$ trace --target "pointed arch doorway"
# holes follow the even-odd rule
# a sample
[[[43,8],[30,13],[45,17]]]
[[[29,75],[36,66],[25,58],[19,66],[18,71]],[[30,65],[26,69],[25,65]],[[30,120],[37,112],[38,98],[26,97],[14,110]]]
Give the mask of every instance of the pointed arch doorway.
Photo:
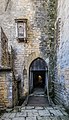
[[[38,58],[34,60],[31,64],[29,68],[29,88],[30,94],[32,92],[34,88],[43,88],[46,92],[47,85],[47,81],[48,83],[47,79],[48,77],[47,73],[48,75],[47,71],[48,73],[48,68],[46,63],[42,58]]]

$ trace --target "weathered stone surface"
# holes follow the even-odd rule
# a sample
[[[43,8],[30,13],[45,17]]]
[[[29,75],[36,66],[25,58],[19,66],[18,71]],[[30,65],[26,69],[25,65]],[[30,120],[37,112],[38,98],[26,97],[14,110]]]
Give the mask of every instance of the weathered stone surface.
[[[14,109],[10,108],[5,110],[7,111],[5,112],[10,112]]]
[[[12,113],[6,113],[0,118],[4,119],[7,118],[8,119],[11,114]]]
[[[10,118],[14,118],[16,114],[17,113],[11,113],[9,117]]]
[[[36,120],[36,117],[27,117],[26,120]]]
[[[40,116],[50,116],[50,114],[48,110],[39,110],[38,112]]]
[[[37,119],[40,120],[51,120],[51,118],[49,117],[42,117],[38,116]]]
[[[46,57],[45,59],[46,53],[45,55],[46,47],[46,42],[44,41],[48,41],[47,28],[47,9],[48,5],[47,2],[49,1],[44,0],[34,1],[28,0],[22,1],[24,0],[19,0],[18,2],[13,0],[5,2],[7,1],[4,0],[0,2],[0,7],[1,5],[3,6],[0,12],[0,24],[3,29],[5,34],[8,39],[8,46],[9,47],[5,47],[6,49],[4,49],[2,50],[6,52],[7,49],[8,48],[11,54],[11,46],[12,44],[12,49],[13,53],[12,57],[13,57],[12,63],[14,67],[14,76],[15,80],[20,81],[21,79],[21,83],[19,91],[20,95],[20,98],[25,95],[25,96],[28,95],[29,91],[29,83],[28,79],[29,75],[29,69],[30,65],[34,59],[39,58],[37,57],[43,58],[46,62]],[[17,36],[17,31],[15,19],[27,19],[27,43],[24,42],[26,41],[19,42]],[[15,105],[17,101],[18,103],[17,87],[17,83],[13,83],[13,90],[14,96],[13,95],[14,103]],[[23,71],[25,66],[27,75],[24,75]],[[6,56],[4,55],[6,58],[7,56],[6,54]],[[8,100],[11,102],[13,101]],[[5,62],[7,62],[6,60]],[[9,61],[9,58],[8,59]],[[3,60],[4,62],[4,59]],[[30,83],[31,85],[31,82]]]
[[[18,112],[16,115],[16,117],[26,117],[27,116],[26,111],[22,111],[24,112]]]
[[[38,111],[34,109],[35,110],[27,110],[27,115],[29,116],[33,116],[31,117],[35,116],[38,116]]]
[[[67,116],[68,115],[64,108],[60,109],[60,111],[61,111],[63,115]]]
[[[1,120],[12,120],[9,118],[3,118],[5,119],[0,119]]]
[[[67,116],[63,116],[59,118],[61,118],[61,120],[69,120],[69,117]]]
[[[51,117],[51,120],[61,120],[60,117]]]
[[[35,106],[32,110],[30,105],[30,109],[26,109],[26,108],[22,111],[24,112],[19,112],[15,111],[14,113],[14,111],[9,113],[4,113],[3,117],[2,115],[0,119],[1,120],[8,120],[6,119],[11,120],[11,119],[14,120],[68,120],[69,118],[68,114],[65,115],[61,113],[61,111],[60,109],[59,111],[60,107],[59,105],[57,111],[56,109],[54,110],[52,106],[51,109],[47,110],[48,109],[45,110],[44,106],[43,109],[39,110],[38,108],[36,111],[35,107],[36,108]],[[19,106],[19,109],[22,109],[22,107],[20,108]]]
[[[34,109],[34,106],[27,106],[26,109]]]
[[[45,109],[49,110],[53,109],[53,107],[45,107]]]
[[[25,108],[26,107],[22,107],[21,110],[24,110]]]
[[[57,35],[56,43],[60,45],[57,46],[56,55],[57,59],[56,64],[56,69],[55,74],[56,72],[55,76],[56,78],[54,86],[55,90],[55,100],[57,103],[64,104],[69,110],[69,96],[68,98],[69,94],[69,57],[68,53],[69,49],[68,50],[69,42],[69,36],[68,31],[69,21],[68,23],[69,19],[69,11],[68,13],[69,8],[68,7],[69,1],[67,0],[64,2],[61,0],[61,3],[60,0],[58,0],[57,12],[57,16],[56,27],[55,25],[57,32],[58,30],[58,37]],[[57,29],[57,25],[58,23],[58,27]]]
[[[28,116],[32,117],[30,116],[34,117],[32,116],[38,116],[38,113],[36,112],[32,113],[34,112],[29,112],[28,110],[28,114],[27,112]]]
[[[51,113],[56,116],[63,116],[62,112],[58,110],[50,110],[50,114]]]
[[[8,107],[8,106],[11,107],[13,103],[12,100],[12,73],[9,71],[2,71],[4,72],[0,72],[0,103],[4,108],[5,106]]]
[[[24,110],[27,112],[33,112],[33,113],[38,111],[34,108],[33,110],[29,109],[31,110]]]
[[[36,110],[42,110],[44,108],[42,107],[35,107]]]
[[[13,52],[13,61],[12,61],[14,68],[14,77],[16,81],[16,82],[12,83],[13,80],[11,76],[4,74],[5,75],[1,77],[2,73],[0,75],[0,102],[2,106],[12,106],[13,104],[13,100],[11,99],[14,99],[14,104],[18,103],[21,97],[25,95],[25,96],[29,94],[29,86],[33,82],[32,79],[29,85],[29,69],[29,68],[33,60],[34,60],[39,57],[44,59],[46,62],[47,57],[49,57],[49,67],[50,73],[49,71],[50,76],[50,80],[49,82],[53,80],[54,82],[52,83],[51,84],[51,90],[53,90],[53,86],[52,85],[54,85],[54,90],[55,94],[54,99],[55,103],[64,104],[66,108],[67,106],[69,109],[69,33],[68,35],[69,25],[69,0],[64,0],[66,1],[60,0],[62,1],[58,0],[58,4],[56,4],[56,0],[33,0],[35,1],[27,0],[21,0],[17,1],[11,0],[1,0],[0,3],[0,25],[2,28],[2,32],[0,29],[0,66],[1,64],[5,66],[9,64],[9,59],[8,54],[9,50],[11,54],[11,46],[12,44]],[[16,25],[15,19],[27,19],[27,43],[23,42],[19,42],[17,38]],[[20,85],[19,86],[19,90],[17,89],[17,81],[21,81]],[[25,76],[23,72],[24,70],[24,66],[26,69],[26,74]],[[56,58],[56,67],[54,64]],[[19,98],[18,97],[18,91],[20,95]],[[7,80],[9,76],[9,81],[6,81]],[[54,33],[58,34],[54,36]],[[53,91],[51,91],[51,92],[53,96]],[[55,28],[56,28],[56,32],[55,33]],[[54,41],[54,37],[56,38]],[[10,80],[11,78],[11,82],[9,82]],[[11,94],[14,93],[14,95]],[[57,12],[56,10],[57,7]],[[57,20],[56,18],[57,15]],[[8,39],[8,44],[7,42]],[[54,72],[55,69],[55,74]],[[55,77],[55,81],[54,80]]]
[[[13,120],[25,120],[25,118],[23,117],[20,117],[16,118],[11,119]]]

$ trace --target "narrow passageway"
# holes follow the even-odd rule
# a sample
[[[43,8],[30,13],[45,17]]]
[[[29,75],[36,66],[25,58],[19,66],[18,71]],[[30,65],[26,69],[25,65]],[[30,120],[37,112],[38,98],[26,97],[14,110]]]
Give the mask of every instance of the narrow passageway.
[[[27,97],[27,98],[21,106],[14,106],[14,108],[10,109],[8,108],[4,114],[0,117],[0,120],[69,120],[69,116],[66,111],[64,107],[62,106],[56,105],[52,102],[50,101],[52,100],[48,101],[48,94],[45,94],[45,93],[48,89],[48,80],[47,76],[48,74],[46,69],[47,67],[45,63],[42,59],[39,58],[37,59],[31,64],[29,74],[30,74],[29,79],[30,77],[29,86],[30,93]],[[20,89],[19,83],[18,86],[19,91]],[[20,94],[20,91],[19,92],[18,90],[18,94]],[[36,64],[36,63],[40,63],[41,64]],[[33,64],[34,62],[34,66]]]

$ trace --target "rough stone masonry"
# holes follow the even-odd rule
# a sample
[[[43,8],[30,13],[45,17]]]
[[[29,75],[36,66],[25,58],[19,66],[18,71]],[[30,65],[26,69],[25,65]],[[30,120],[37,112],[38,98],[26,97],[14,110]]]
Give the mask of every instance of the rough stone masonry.
[[[18,103],[19,99],[20,99],[24,96],[28,96],[30,87],[29,77],[30,71],[29,73],[31,63],[38,58],[45,61],[48,68],[47,70],[46,68],[46,77],[48,74],[48,70],[50,74],[51,72],[49,79],[49,84],[53,84],[53,89],[50,94],[54,94],[53,95],[55,102],[65,105],[66,108],[68,108],[69,104],[69,54],[69,48],[68,50],[69,40],[68,28],[69,24],[68,23],[69,19],[68,4],[68,0],[64,1],[56,1],[58,2],[57,6],[55,0],[32,0],[20,0],[16,1],[12,0],[1,0],[0,3],[0,25],[2,29],[0,32],[0,68],[1,68],[0,72],[0,76],[1,80],[0,79],[1,84],[0,89],[0,94],[1,96],[0,101],[1,105],[6,106],[8,107]],[[17,26],[16,19],[18,20],[23,19],[23,20],[27,19],[27,43],[23,41],[24,42],[19,42],[17,36]],[[6,42],[6,38],[2,36],[2,30],[3,30],[4,33],[8,40]],[[2,45],[4,45],[5,49],[3,52]],[[5,40],[6,44],[3,43],[3,40]],[[55,17],[52,16],[56,13]],[[51,63],[50,64],[51,57],[52,59]],[[7,61],[7,65],[5,61]],[[51,76],[55,75],[54,76],[54,77]],[[57,12],[56,10],[57,7]],[[3,55],[4,52],[4,57]],[[47,77],[46,80],[48,79]]]
[[[29,94],[29,68],[32,61],[37,58],[43,58],[46,62],[45,48],[46,50],[44,43],[45,45],[45,40],[46,42],[48,37],[47,32],[47,7],[48,5],[46,0],[42,0],[36,1],[37,0],[31,1],[32,0],[27,0],[21,1],[23,0],[16,1],[12,0],[10,1],[1,1],[1,3],[0,5],[4,7],[2,8],[0,7],[1,8],[0,17],[0,23],[2,28],[8,39],[8,50],[10,53],[11,55],[11,47],[12,45],[13,57],[14,61],[12,62],[14,67],[13,70],[14,71],[12,77],[12,83],[13,81],[13,76],[16,81],[21,81],[20,84],[20,90],[19,88],[20,97],[24,96],[25,95]],[[22,42],[18,42],[18,40],[16,34],[16,24],[15,19],[27,19],[27,43]],[[17,102],[18,97],[16,94],[17,94],[17,90],[16,90],[15,86],[16,85],[12,85],[12,95],[13,94],[17,97],[13,97],[11,98],[16,98],[15,102],[16,100]],[[25,66],[26,72],[28,74],[24,75],[23,76],[23,72]],[[17,85],[16,86],[17,88]],[[13,87],[14,86],[14,89]]]

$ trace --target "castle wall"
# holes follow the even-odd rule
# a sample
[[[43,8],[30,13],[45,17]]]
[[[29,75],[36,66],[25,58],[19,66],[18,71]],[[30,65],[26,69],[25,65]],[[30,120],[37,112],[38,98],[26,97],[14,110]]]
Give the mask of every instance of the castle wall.
[[[10,57],[8,53],[9,52],[8,49],[8,40],[2,28],[0,28],[0,105],[4,107],[11,107],[13,104],[12,87],[13,86],[12,75],[11,67],[9,63],[10,63],[9,57]]]
[[[11,107],[13,104],[12,91],[12,73],[10,71],[8,72],[4,70],[2,72],[0,69],[0,105],[4,107]]]
[[[22,95],[27,94],[28,94],[29,90],[29,67],[31,63],[35,58],[40,57],[46,59],[46,54],[45,49],[46,51],[45,40],[46,42],[48,37],[47,34],[47,1],[45,0],[38,0],[40,1],[34,0],[35,1],[29,0],[22,0],[16,1],[12,0],[7,4],[4,0],[4,8],[2,8],[4,12],[2,13],[0,18],[1,24],[2,27],[8,39],[9,52],[10,50],[11,52],[11,45],[12,45],[15,57],[14,58],[14,72],[16,80],[21,79],[21,81]],[[17,38],[16,37],[16,26],[15,19],[21,19],[19,18],[27,19],[27,43],[22,42],[18,42]],[[24,81],[23,70],[25,65],[27,71],[27,75]]]
[[[57,16],[56,24],[57,22],[60,18],[59,29],[59,34],[58,39],[57,39],[59,43],[57,44],[59,44],[57,48],[57,59],[56,66],[57,64],[56,68],[57,68],[56,72],[57,76],[56,74],[55,93],[55,97],[56,95],[55,99],[58,103],[58,101],[62,104],[66,106],[64,107],[68,107],[69,105],[69,35],[68,31],[69,27],[69,14],[68,10],[69,12],[69,8],[68,4],[69,6],[69,1],[67,0],[66,1],[58,0]]]

